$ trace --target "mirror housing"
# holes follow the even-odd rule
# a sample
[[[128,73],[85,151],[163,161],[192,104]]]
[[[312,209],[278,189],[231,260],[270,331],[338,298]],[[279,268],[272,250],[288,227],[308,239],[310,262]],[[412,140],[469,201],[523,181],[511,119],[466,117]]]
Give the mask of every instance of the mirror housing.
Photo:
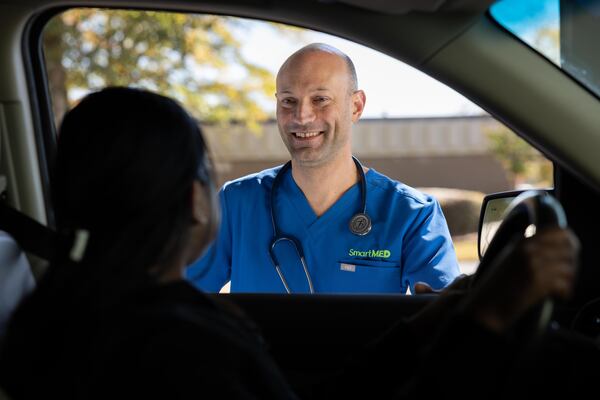
[[[478,255],[481,260],[489,244],[493,238],[497,230],[504,218],[505,211],[513,200],[522,193],[528,190],[517,190],[490,194],[485,196],[483,200],[480,215],[478,231]],[[546,193],[553,194],[554,189],[545,189]]]

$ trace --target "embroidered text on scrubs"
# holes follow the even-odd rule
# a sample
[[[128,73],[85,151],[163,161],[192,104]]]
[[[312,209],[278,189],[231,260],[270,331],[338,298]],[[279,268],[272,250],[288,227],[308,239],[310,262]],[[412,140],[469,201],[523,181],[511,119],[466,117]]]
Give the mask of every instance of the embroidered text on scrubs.
[[[381,258],[388,258],[391,256],[391,252],[388,250],[375,250],[373,249],[364,251],[352,249],[350,249],[348,254],[352,257],[358,257]]]

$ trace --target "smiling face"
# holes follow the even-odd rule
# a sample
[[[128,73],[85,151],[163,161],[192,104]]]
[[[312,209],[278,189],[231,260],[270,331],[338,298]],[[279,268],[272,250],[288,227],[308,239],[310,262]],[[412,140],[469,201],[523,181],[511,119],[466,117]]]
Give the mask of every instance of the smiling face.
[[[281,68],[277,77],[277,118],[280,134],[294,161],[301,166],[318,166],[351,156],[351,125],[359,119],[364,105],[364,93],[353,89],[351,76],[347,63],[340,55],[331,52],[311,49],[297,52],[288,59]]]

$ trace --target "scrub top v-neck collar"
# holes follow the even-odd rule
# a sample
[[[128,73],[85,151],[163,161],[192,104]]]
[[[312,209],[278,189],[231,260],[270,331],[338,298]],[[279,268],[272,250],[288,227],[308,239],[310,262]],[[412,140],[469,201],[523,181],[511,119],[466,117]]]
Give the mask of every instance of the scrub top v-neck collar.
[[[297,212],[297,217],[301,226],[305,228],[307,232],[313,231],[337,218],[343,211],[349,212],[350,217],[359,211],[361,197],[359,181],[352,186],[328,209],[319,218],[313,210],[304,194],[293,178],[291,169],[286,172],[279,192],[275,196],[281,196],[293,205]],[[364,175],[367,180],[373,169],[369,169]]]

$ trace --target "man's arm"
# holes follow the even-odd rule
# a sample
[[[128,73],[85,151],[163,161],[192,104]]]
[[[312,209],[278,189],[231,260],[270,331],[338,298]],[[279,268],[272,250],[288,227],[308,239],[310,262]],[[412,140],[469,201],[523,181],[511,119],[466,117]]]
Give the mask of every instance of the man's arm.
[[[231,272],[231,251],[232,247],[231,238],[231,232],[229,224],[229,215],[224,188],[219,191],[219,197],[221,209],[221,221],[217,237],[209,247],[202,257],[188,267],[185,274],[187,280],[191,282],[195,287],[208,292],[217,292],[230,280]]]
[[[435,289],[440,289],[450,284],[460,273],[456,256],[447,224],[439,203],[433,197],[430,202],[423,205],[418,214],[408,229],[403,242],[402,256],[403,272],[403,286],[410,286],[410,291],[414,293],[414,283],[419,282],[425,282]]]

